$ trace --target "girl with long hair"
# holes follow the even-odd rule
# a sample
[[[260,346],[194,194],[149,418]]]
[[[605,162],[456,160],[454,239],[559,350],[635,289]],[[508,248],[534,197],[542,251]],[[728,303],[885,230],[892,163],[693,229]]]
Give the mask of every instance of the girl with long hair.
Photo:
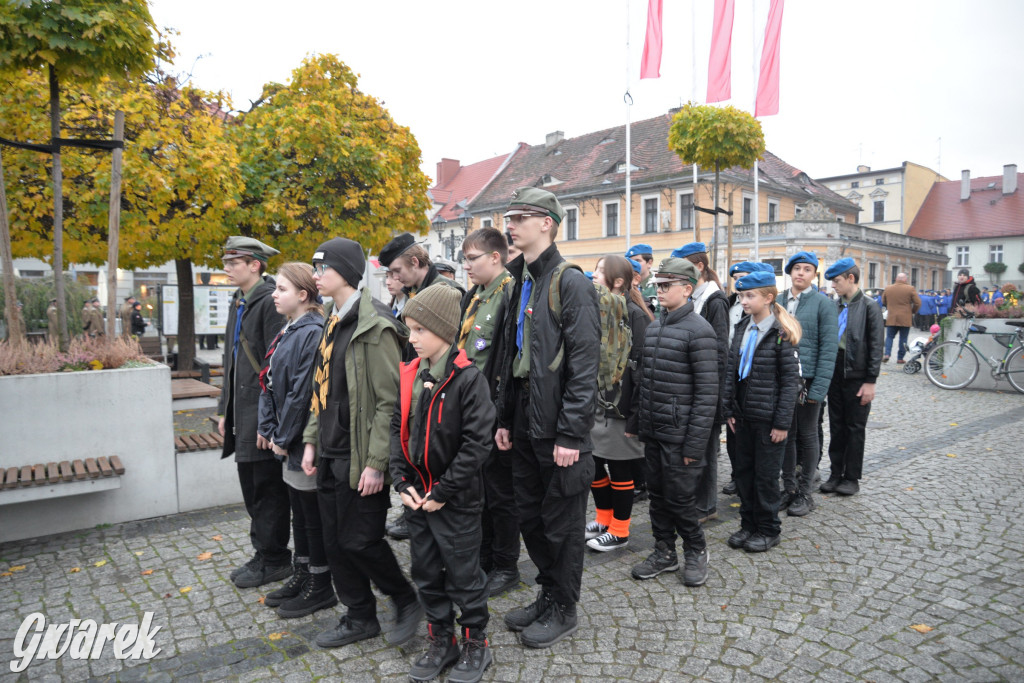
[[[724,409],[728,426],[735,433],[736,445],[734,478],[740,499],[741,528],[728,539],[728,546],[750,552],[764,552],[777,545],[780,539],[781,527],[778,514],[781,498],[778,479],[789,430],[802,384],[797,348],[801,337],[800,324],[777,301],[778,293],[774,272],[758,271],[741,277],[735,285],[746,316],[737,324],[729,359]]]
[[[272,450],[283,462],[283,479],[288,486],[295,548],[294,571],[289,582],[266,596],[264,605],[275,607],[282,618],[297,618],[337,604],[325,552],[315,477],[303,473],[301,465],[304,452],[303,431],[306,426],[311,399],[316,352],[324,321],[323,311],[316,285],[308,265],[290,261],[278,270],[273,298],[277,311],[287,319],[286,325],[270,344],[267,354],[270,363],[260,377],[258,446]]]

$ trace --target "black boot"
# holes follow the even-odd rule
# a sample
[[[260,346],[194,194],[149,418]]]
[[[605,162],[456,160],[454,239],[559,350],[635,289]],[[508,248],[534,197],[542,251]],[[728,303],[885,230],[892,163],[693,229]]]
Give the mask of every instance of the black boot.
[[[294,570],[291,578],[286,584],[271,592],[265,597],[264,604],[269,607],[277,607],[287,600],[296,597],[302,592],[303,588],[309,577],[309,566],[307,562],[297,562],[294,563]]]
[[[526,606],[515,609],[505,615],[504,621],[509,630],[516,632],[522,631],[542,616],[548,609],[551,603],[551,597],[545,588],[541,588],[535,601]]]
[[[549,647],[575,632],[578,627],[576,604],[561,604],[557,602],[551,602],[547,611],[539,618],[523,630],[520,637],[522,644],[531,648],[544,648]]]
[[[310,573],[302,592],[297,596],[285,601],[278,606],[277,614],[282,618],[298,618],[312,614],[317,611],[335,606],[338,602],[335,592],[331,583],[331,575],[329,571],[320,571],[315,573]]]
[[[459,660],[459,649],[454,635],[449,627],[445,627],[435,624],[428,624],[428,650],[415,661],[409,672],[409,678],[414,681],[429,681],[435,679],[448,666]]]
[[[451,683],[476,683],[482,679],[485,671],[493,661],[493,656],[490,650],[488,641],[485,634],[479,630],[472,630],[468,628],[464,630],[463,642],[460,656],[458,661],[451,671],[447,680]]]

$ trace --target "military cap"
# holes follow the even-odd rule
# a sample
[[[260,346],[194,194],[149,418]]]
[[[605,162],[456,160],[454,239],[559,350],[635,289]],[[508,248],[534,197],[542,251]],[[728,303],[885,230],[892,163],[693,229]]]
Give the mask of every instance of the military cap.
[[[844,274],[852,268],[856,266],[856,263],[852,257],[845,257],[837,261],[825,271],[825,278],[831,280]]]
[[[565,216],[565,211],[553,193],[539,188],[529,187],[523,187],[514,191],[507,210],[503,216],[508,217],[527,214],[541,214],[551,217],[557,225]]]
[[[439,272],[456,273],[456,265],[452,262],[443,258],[439,258],[432,261]]]
[[[653,283],[658,284],[668,282],[687,281],[692,284],[696,284],[699,278],[699,274],[695,265],[685,258],[673,257],[669,257],[661,262],[655,278],[653,279]]]
[[[790,273],[794,265],[801,263],[810,264],[817,270],[819,263],[817,256],[813,251],[800,251],[792,256],[787,263],[784,270],[786,274]]]
[[[416,238],[410,233],[405,233],[392,239],[381,251],[378,259],[381,264],[389,268],[392,262],[404,253],[407,249],[416,244]]]
[[[244,257],[251,257],[264,262],[281,252],[251,237],[239,236],[231,236],[226,241],[222,255],[222,260],[227,260]]]
[[[699,253],[706,253],[706,245],[702,242],[691,242],[675,250],[671,254],[672,257],[683,258]]]
[[[735,284],[736,291],[743,291],[757,288],[768,287],[777,287],[777,282],[774,273],[762,270],[758,270],[747,274],[739,278]]]
[[[632,258],[635,256],[644,254],[653,255],[653,250],[650,244],[635,244],[624,255],[627,259]]]

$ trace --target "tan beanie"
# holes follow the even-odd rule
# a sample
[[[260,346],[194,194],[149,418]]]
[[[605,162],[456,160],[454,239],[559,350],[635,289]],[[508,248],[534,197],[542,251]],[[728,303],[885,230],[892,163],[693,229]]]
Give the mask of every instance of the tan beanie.
[[[415,294],[413,298],[407,302],[402,312],[402,318],[415,320],[421,325],[449,343],[454,343],[461,320],[461,293],[454,287],[443,284],[434,284]]]

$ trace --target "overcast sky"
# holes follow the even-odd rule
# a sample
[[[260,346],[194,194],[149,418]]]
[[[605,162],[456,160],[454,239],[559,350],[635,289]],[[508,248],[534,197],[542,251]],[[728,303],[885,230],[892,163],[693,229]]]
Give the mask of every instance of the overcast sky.
[[[359,0],[204,0],[150,0],[155,23],[177,29],[178,70],[192,70],[196,86],[229,92],[237,109],[246,109],[267,81],[284,82],[307,53],[335,53],[360,75],[360,88],[382,100],[396,121],[412,130],[423,152],[423,169],[433,178],[436,161],[445,156],[469,163],[510,152],[518,142],[541,144],[546,133],[561,129],[568,138],[624,123],[628,63],[635,121],[658,115],[688,100],[705,101],[713,0],[664,0],[664,51],[660,79],[638,81],[647,10],[646,0]],[[780,114],[762,119],[769,150],[815,177],[852,173],[861,162],[877,169],[914,161],[956,179],[964,168],[976,175],[1000,175],[1004,164],[1017,162],[1024,171],[1024,37],[1024,3],[1017,0],[788,0],[783,21]],[[752,111],[754,64],[759,60],[769,0],[737,0],[732,51],[732,105]]]

